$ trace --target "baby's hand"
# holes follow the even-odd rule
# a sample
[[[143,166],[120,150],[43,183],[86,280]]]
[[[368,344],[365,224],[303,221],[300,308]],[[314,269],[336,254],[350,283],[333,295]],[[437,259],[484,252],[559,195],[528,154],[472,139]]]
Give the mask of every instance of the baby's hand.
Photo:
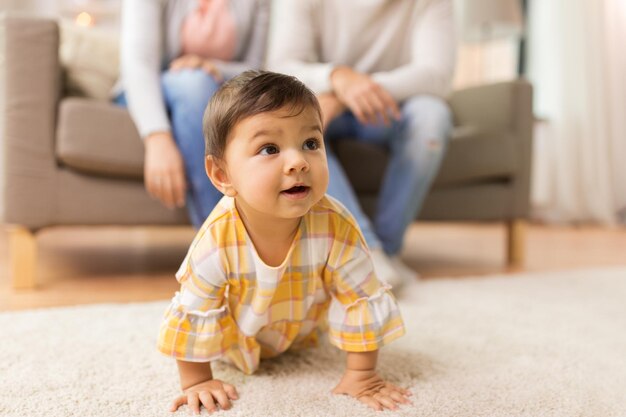
[[[333,394],[346,394],[351,396],[366,404],[377,411],[381,411],[385,408],[395,410],[398,408],[397,404],[408,404],[412,403],[406,397],[413,395],[410,391],[403,389],[383,380],[374,370],[365,370],[359,371],[347,369],[340,382],[332,391]]]
[[[170,407],[170,411],[175,412],[182,404],[188,404],[192,412],[200,414],[200,404],[204,405],[209,413],[217,410],[216,405],[216,401],[222,409],[226,410],[231,408],[231,400],[238,400],[238,394],[235,387],[216,379],[201,382],[186,389],[183,394],[175,399]]]

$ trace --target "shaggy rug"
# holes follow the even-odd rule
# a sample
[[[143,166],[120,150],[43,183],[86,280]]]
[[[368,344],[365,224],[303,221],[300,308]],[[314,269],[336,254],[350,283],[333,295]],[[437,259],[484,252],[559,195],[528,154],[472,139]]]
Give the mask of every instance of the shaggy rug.
[[[215,376],[235,384],[241,394],[233,409],[212,414],[218,416],[547,416],[626,416],[626,268],[570,272],[424,281],[406,288],[398,295],[408,334],[381,351],[379,369],[386,378],[413,391],[413,406],[404,405],[397,411],[376,412],[350,398],[329,394],[343,370],[343,354],[328,344],[299,354],[287,353],[277,359],[263,362],[260,371],[247,377],[228,365],[215,365]],[[155,352],[155,335],[166,302],[139,304],[112,304],[0,313],[0,415],[25,417],[104,416],[187,416],[189,411],[185,406],[173,415],[166,410],[169,402],[177,393],[178,376],[173,361]]]

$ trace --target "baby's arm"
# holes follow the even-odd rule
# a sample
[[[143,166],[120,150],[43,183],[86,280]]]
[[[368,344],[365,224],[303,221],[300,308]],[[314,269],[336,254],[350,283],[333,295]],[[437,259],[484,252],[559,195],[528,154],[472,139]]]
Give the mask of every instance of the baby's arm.
[[[376,372],[376,367],[378,350],[367,352],[347,352],[347,360],[345,372],[340,382],[332,391],[335,394],[346,394],[354,397],[376,410],[381,411],[385,408],[393,410],[397,409],[397,403],[411,403],[406,397],[412,395],[410,391],[403,389],[383,380]]]
[[[183,394],[177,397],[173,402],[169,411],[176,411],[182,404],[188,404],[193,413],[199,414],[201,403],[206,408],[209,413],[216,411],[216,401],[223,410],[231,409],[231,400],[235,400],[239,397],[234,386],[213,378],[210,362],[200,363],[188,362],[177,360]]]

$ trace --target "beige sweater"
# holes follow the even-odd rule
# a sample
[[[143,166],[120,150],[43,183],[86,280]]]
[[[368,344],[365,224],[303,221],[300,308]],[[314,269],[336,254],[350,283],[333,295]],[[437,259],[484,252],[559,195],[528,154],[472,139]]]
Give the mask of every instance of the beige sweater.
[[[275,0],[275,12],[270,39],[268,66],[273,70],[296,76],[317,93],[331,91],[329,77],[332,69],[339,65],[347,65],[359,71],[370,74],[380,84],[399,102],[418,94],[430,94],[443,97],[449,92],[455,66],[456,48],[452,0]]]

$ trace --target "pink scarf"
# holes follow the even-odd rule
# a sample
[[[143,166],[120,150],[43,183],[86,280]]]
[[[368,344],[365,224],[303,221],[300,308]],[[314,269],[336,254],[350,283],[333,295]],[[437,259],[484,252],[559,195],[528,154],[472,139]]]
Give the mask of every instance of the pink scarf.
[[[188,15],[183,22],[181,33],[182,47],[183,54],[194,54],[209,59],[217,59],[227,61],[232,60],[235,54],[236,36],[235,23],[227,0],[199,0],[199,7]]]

